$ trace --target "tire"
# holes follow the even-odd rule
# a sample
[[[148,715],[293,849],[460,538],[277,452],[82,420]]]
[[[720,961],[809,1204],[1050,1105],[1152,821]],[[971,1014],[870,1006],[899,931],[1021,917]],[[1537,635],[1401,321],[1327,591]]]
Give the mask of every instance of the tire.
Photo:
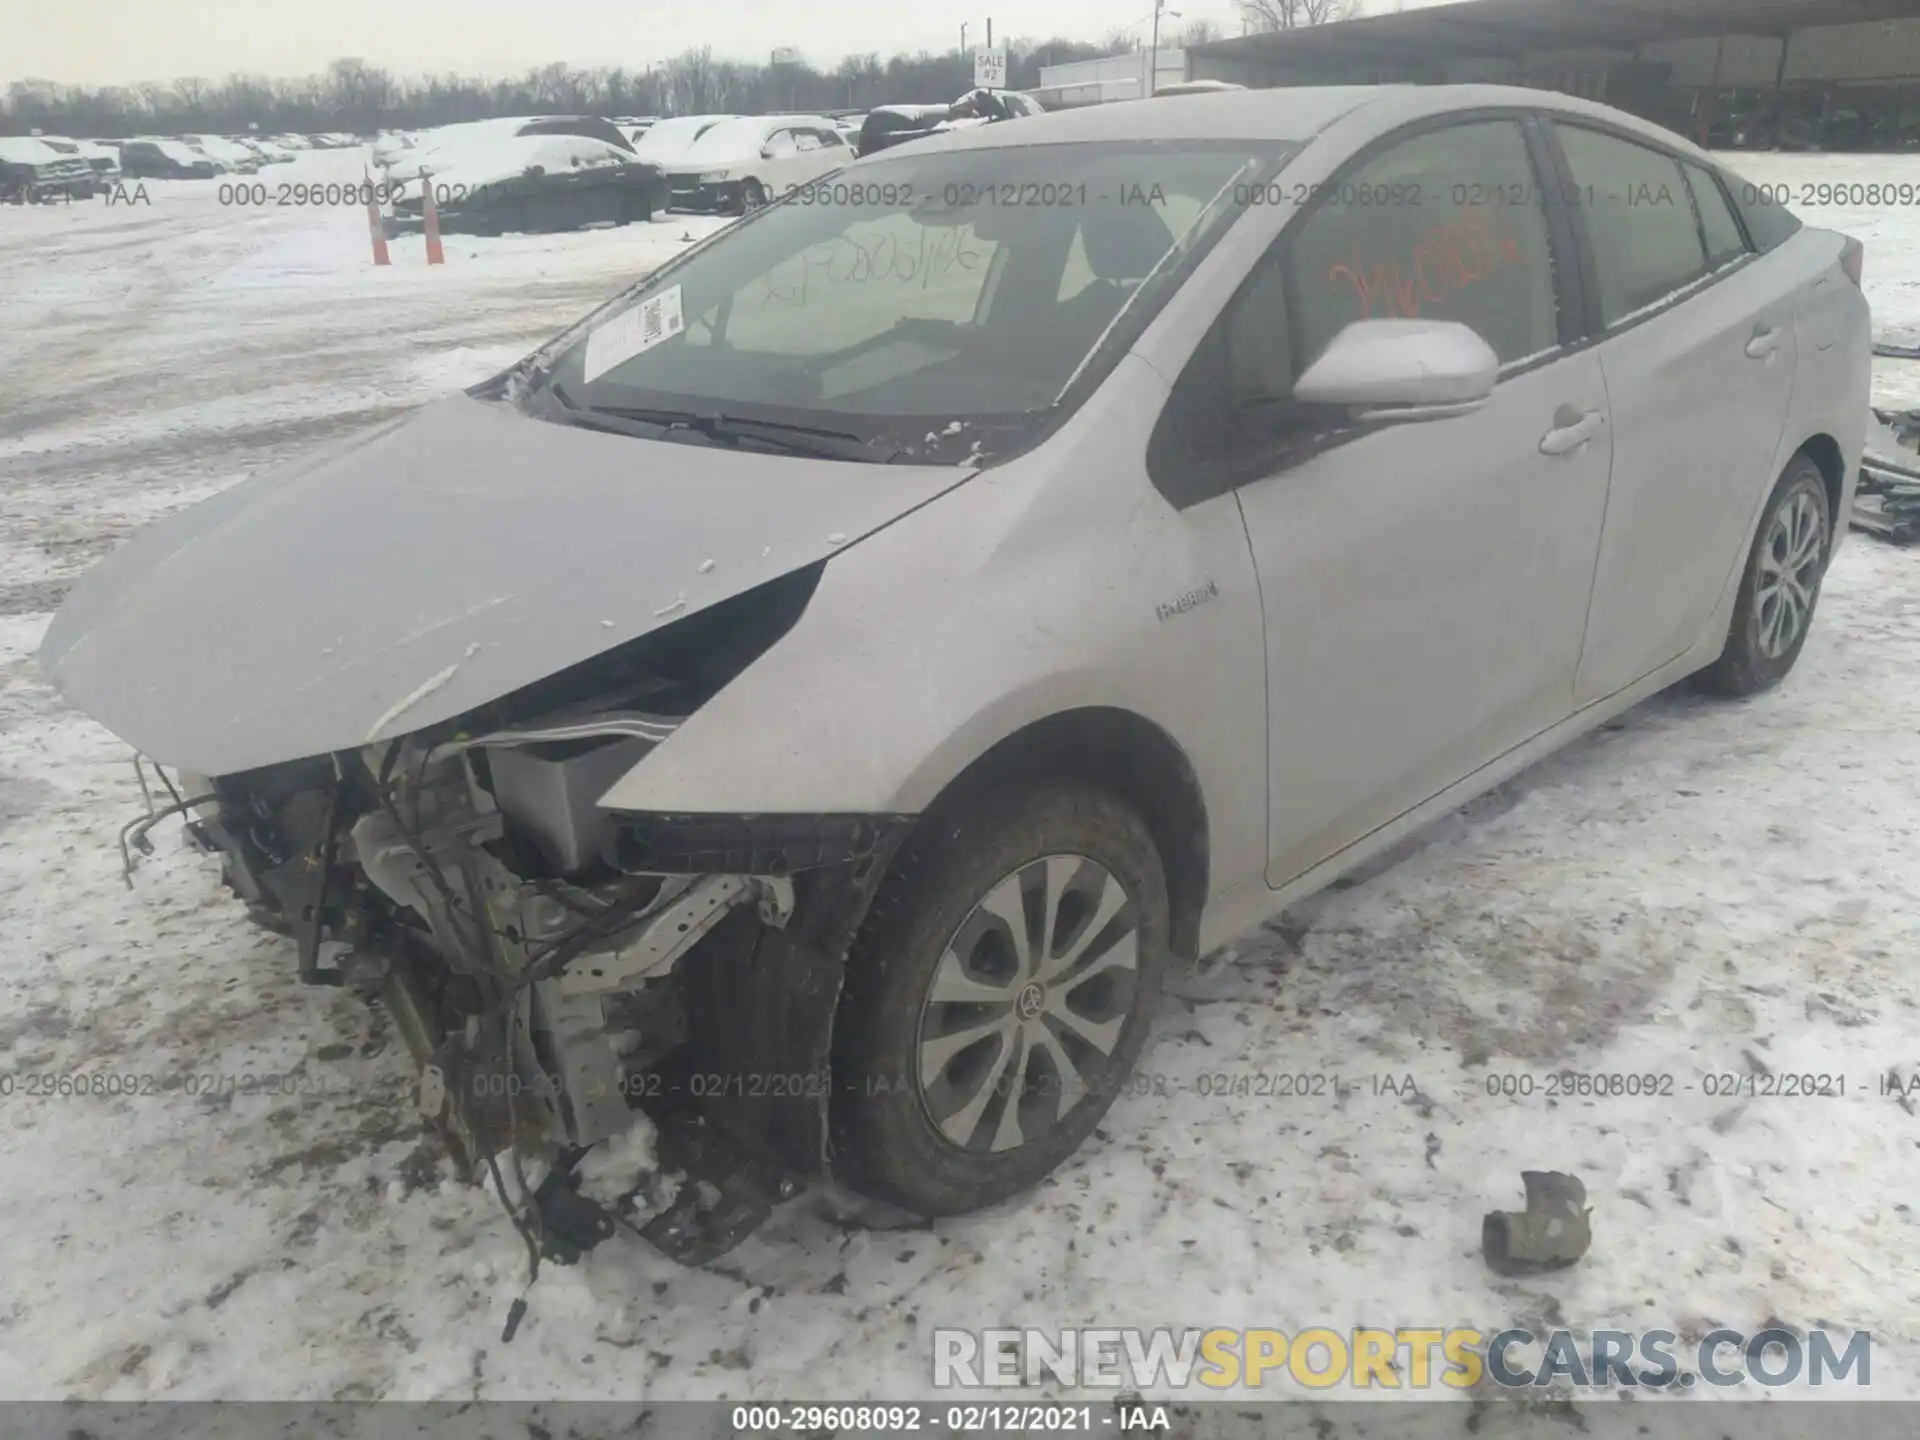
[[[851,952],[834,1034],[834,1174],[859,1193],[924,1216],[955,1215],[998,1203],[1035,1185],[1077,1150],[1124,1086],[1147,1040],[1169,952],[1169,905],[1162,861],[1144,822],[1119,800],[1092,788],[1003,789],[922,818],[896,858]],[[1053,936],[1024,969],[1012,926],[993,912],[1011,910],[1030,938],[1044,926],[1048,894],[1058,896]],[[982,1003],[935,999],[935,981],[949,994],[993,995]],[[922,1084],[923,1062],[934,1069],[931,1083]]]
[[[767,202],[767,196],[764,188],[757,179],[749,178],[743,182],[741,193],[741,214],[749,214],[763,207]]]
[[[1741,582],[1727,642],[1721,656],[1700,675],[1700,684],[1709,692],[1732,697],[1749,696],[1773,688],[1791,671],[1806,641],[1833,544],[1831,509],[1823,474],[1810,458],[1801,454],[1790,463],[1769,498]]]

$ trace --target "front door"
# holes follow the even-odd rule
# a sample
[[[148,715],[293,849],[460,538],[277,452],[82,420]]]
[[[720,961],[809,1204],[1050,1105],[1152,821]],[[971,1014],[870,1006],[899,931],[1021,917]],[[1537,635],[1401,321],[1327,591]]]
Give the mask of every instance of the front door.
[[[1554,241],[1520,120],[1478,120],[1420,132],[1389,144],[1325,191],[1324,203],[1295,219],[1217,326],[1238,444],[1266,447],[1236,488],[1263,594],[1269,701],[1269,883],[1281,886],[1568,716],[1606,502],[1614,433],[1598,358],[1561,349]],[[1288,399],[1299,375],[1352,320],[1424,317],[1462,321],[1481,333],[1503,360],[1502,378],[1488,407],[1458,418],[1369,428]]]

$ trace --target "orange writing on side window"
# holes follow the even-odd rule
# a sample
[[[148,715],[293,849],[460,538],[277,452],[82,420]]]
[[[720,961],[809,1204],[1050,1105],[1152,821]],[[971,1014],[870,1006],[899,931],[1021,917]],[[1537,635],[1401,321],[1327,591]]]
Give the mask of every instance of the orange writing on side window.
[[[1497,222],[1494,212],[1483,207],[1462,210],[1454,220],[1425,231],[1406,256],[1371,262],[1355,248],[1348,258],[1334,263],[1326,273],[1330,288],[1354,296],[1359,318],[1420,318],[1424,305],[1444,306],[1459,293],[1505,267],[1525,265],[1525,258],[1515,237]]]

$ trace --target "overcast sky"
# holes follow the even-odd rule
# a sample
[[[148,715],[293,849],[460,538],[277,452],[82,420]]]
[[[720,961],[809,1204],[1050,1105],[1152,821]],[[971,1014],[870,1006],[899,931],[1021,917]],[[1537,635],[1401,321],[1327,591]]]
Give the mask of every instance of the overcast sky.
[[[1098,39],[1110,30],[1138,21],[1145,32],[1154,0],[908,0],[900,5],[861,0],[50,0],[3,0],[18,13],[0,28],[0,83],[28,77],[89,85],[246,73],[291,77],[316,72],[337,56],[356,56],[403,74],[517,75],[544,63],[643,67],[704,43],[727,57],[764,62],[772,46],[794,46],[814,65],[827,68],[849,53],[945,50],[957,46],[962,22],[969,23],[969,47],[980,42],[991,17],[996,41],[1010,37]],[[1239,33],[1238,11],[1230,0],[1173,1],[1182,16],[1211,18],[1230,34]],[[1392,9],[1395,0],[1365,0],[1369,11]],[[1439,0],[1406,0],[1410,9]]]

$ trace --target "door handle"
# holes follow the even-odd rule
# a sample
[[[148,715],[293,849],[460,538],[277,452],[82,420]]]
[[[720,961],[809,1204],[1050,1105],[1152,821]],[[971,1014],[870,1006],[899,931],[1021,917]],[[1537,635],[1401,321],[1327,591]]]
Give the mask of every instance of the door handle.
[[[1549,431],[1540,442],[1540,453],[1550,456],[1564,456],[1578,451],[1596,437],[1607,424],[1605,415],[1597,410],[1580,412],[1564,406],[1556,418],[1557,428]]]
[[[1756,331],[1746,346],[1745,351],[1748,357],[1756,359],[1768,359],[1779,349],[1782,333],[1781,327],[1768,327]]]

